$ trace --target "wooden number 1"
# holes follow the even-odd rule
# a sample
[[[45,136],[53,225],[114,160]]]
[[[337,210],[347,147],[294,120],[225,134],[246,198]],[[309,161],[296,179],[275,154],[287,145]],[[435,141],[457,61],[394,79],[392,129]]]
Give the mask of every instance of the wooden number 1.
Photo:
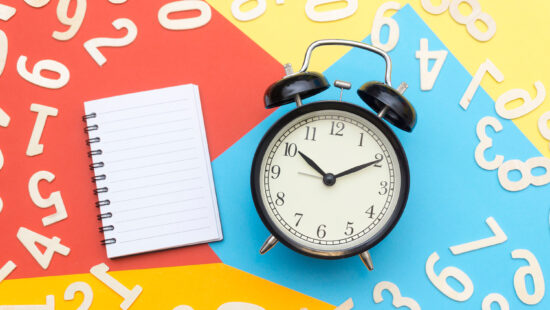
[[[49,295],[47,296],[46,297],[46,304],[44,305],[0,305],[0,310],[55,310],[55,299],[54,295]]]
[[[127,310],[134,302],[138,298],[142,291],[142,287],[138,285],[134,286],[134,287],[131,291],[111,276],[107,274],[109,268],[106,264],[102,263],[95,266],[90,269],[90,273],[114,291],[124,299],[120,306],[123,310]]]
[[[494,236],[471,242],[463,244],[450,247],[451,252],[455,255],[463,254],[464,253],[473,251],[498,244],[505,242],[507,239],[507,237],[493,217],[490,217],[485,220],[487,224],[491,230],[493,232]]]

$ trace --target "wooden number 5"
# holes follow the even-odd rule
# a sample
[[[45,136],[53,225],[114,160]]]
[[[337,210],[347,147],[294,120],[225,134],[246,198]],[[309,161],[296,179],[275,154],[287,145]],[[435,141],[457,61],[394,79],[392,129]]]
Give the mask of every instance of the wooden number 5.
[[[383,301],[382,292],[385,290],[389,291],[393,296],[393,300],[392,302],[393,306],[397,308],[405,306],[412,310],[421,310],[421,308],[417,302],[413,299],[408,297],[403,297],[400,292],[399,288],[393,283],[388,281],[382,281],[377,284],[374,288],[373,293],[373,299],[375,303],[380,303]]]
[[[130,20],[125,18],[121,18],[116,20],[111,24],[118,30],[124,28],[128,31],[127,35],[121,38],[95,38],[88,41],[84,43],[84,46],[90,55],[99,66],[102,66],[107,60],[98,49],[100,47],[121,47],[126,46],[130,44],[136,39],[138,31],[136,25]]]

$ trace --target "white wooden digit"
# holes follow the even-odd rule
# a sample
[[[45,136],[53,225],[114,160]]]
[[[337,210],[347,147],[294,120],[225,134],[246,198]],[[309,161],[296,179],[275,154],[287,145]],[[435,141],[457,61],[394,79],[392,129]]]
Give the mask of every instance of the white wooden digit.
[[[453,19],[458,23],[462,24],[466,24],[473,20],[476,16],[482,12],[480,3],[476,0],[454,0],[450,3],[449,10],[450,14]],[[460,12],[459,7],[461,3],[466,3],[470,6],[472,10],[469,15],[465,16]]]
[[[509,304],[507,300],[501,295],[497,293],[491,293],[484,298],[482,302],[482,310],[491,310],[491,305],[496,302],[499,306],[500,310],[509,310]]]
[[[93,291],[89,284],[82,282],[74,282],[68,286],[64,293],[64,300],[68,301],[70,300],[74,300],[76,292],[81,292],[84,297],[82,302],[80,306],[75,310],[87,310],[90,308],[93,301]]]
[[[445,61],[447,56],[448,52],[444,50],[434,51],[429,51],[428,46],[428,39],[422,38],[420,41],[420,50],[416,51],[416,58],[420,60],[420,70],[421,90],[427,91],[432,89],[436,80]],[[429,59],[435,59],[435,62],[430,72],[429,68]]]
[[[397,22],[390,17],[385,17],[384,15],[386,11],[391,10],[399,10],[402,6],[397,2],[393,1],[389,1],[382,4],[378,9],[375,15],[371,32],[371,40],[373,45],[387,52],[391,51],[395,47],[398,42],[399,38],[399,26]],[[387,42],[383,44],[380,41],[380,34],[381,30],[384,25],[387,25],[389,28],[389,34]]]
[[[179,305],[181,306],[177,306],[172,310],[195,310],[191,307],[186,305]]]
[[[253,304],[242,302],[227,302],[229,303],[225,303],[219,307],[218,308],[217,310],[265,310],[265,309],[259,306]]]
[[[308,0],[305,6],[305,10],[307,17],[313,21],[322,22],[326,22],[340,20],[348,17],[352,15],[357,11],[358,7],[358,0]],[[346,7],[327,11],[317,11],[315,8],[318,6],[337,2],[346,2]]]
[[[16,9],[12,7],[2,4],[0,4],[0,20],[7,21],[16,14]]]
[[[545,283],[542,271],[537,259],[529,250],[523,249],[513,250],[511,254],[512,258],[517,259],[523,259],[528,262],[528,266],[523,266],[518,269],[514,275],[514,288],[519,299],[524,303],[528,305],[534,305],[539,303],[545,295]],[[533,281],[534,287],[534,291],[532,295],[527,292],[525,283],[527,280],[526,275],[530,275]]]
[[[456,267],[450,266],[443,269],[439,275],[435,274],[434,267],[435,263],[439,260],[439,256],[436,251],[429,256],[426,262],[425,269],[427,275],[429,279],[436,288],[445,295],[453,300],[462,302],[468,300],[472,295],[474,290],[474,286],[470,278],[463,271]],[[459,292],[453,289],[447,282],[448,277],[451,277],[458,281],[464,288],[462,292]]]
[[[486,222],[489,227],[494,235],[490,237],[478,240],[463,244],[450,247],[450,251],[455,255],[463,254],[464,253],[473,251],[503,243],[507,240],[507,237],[493,217],[486,218]]]
[[[480,86],[483,76],[487,73],[493,77],[493,79],[499,83],[504,80],[504,76],[500,70],[488,59],[483,63],[481,64],[471,81],[468,87],[460,101],[461,107],[465,110],[467,110],[472,99],[475,93]]]
[[[538,127],[539,131],[544,138],[548,140],[550,140],[550,124],[549,126],[550,118],[550,111],[548,111],[541,116],[538,121]]]
[[[411,310],[421,310],[421,308],[417,302],[413,299],[408,297],[403,297],[400,292],[399,288],[393,283],[388,281],[382,281],[377,284],[374,288],[373,293],[373,299],[376,304],[380,303],[384,301],[382,294],[383,291],[386,290],[390,292],[393,298],[392,305],[396,308],[407,307]]]
[[[30,107],[30,111],[38,113],[36,119],[35,123],[29,142],[26,153],[27,156],[35,156],[43,153],[44,146],[39,143],[44,129],[46,124],[47,117],[50,116],[54,116],[54,117],[58,115],[58,109],[51,107],[33,103]]]
[[[525,162],[516,159],[507,161],[500,166],[498,172],[498,176],[501,186],[508,191],[522,191],[530,185],[541,186],[550,183],[550,159],[543,157],[535,157],[529,159]],[[518,181],[513,181],[508,178],[508,173],[513,170],[517,170],[521,173],[521,177]],[[535,176],[532,174],[532,170],[539,167],[543,168],[546,170],[544,174]]]
[[[1,197],[0,198],[0,213],[2,212],[3,208],[3,201]],[[0,152],[0,159],[2,155],[1,149]],[[2,159],[3,161],[3,158]]]
[[[1,268],[0,269],[0,283],[8,277],[16,268],[17,267],[15,263],[14,264],[11,260],[4,264],[5,265]]]
[[[45,180],[50,183],[55,179],[55,175],[50,172],[46,171],[39,171],[34,174],[30,177],[28,184],[28,188],[31,199],[35,205],[41,208],[46,208],[55,207],[56,212],[55,213],[45,217],[42,220],[44,227],[58,222],[67,218],[67,214],[65,206],[62,199],[60,191],[57,191],[50,194],[48,198],[43,198],[38,189],[38,185],[41,180]]]
[[[539,81],[534,83],[537,93],[534,99],[532,99],[527,91],[522,89],[513,89],[508,91],[500,96],[497,100],[495,104],[495,108],[498,115],[506,119],[513,119],[521,117],[529,113],[535,109],[542,104],[545,98],[546,94],[545,88],[543,84]],[[522,98],[523,102],[520,106],[513,109],[507,109],[506,106],[509,102]]]
[[[267,7],[266,0],[233,0],[231,7],[231,11],[233,15],[237,20],[242,21],[249,21],[257,18],[265,13]],[[251,1],[257,2],[257,4],[254,8],[247,11],[241,11],[241,6],[246,3]]]
[[[54,31],[52,36],[56,39],[61,41],[65,41],[69,40],[74,37],[80,28],[84,19],[87,5],[87,0],[72,0],[76,1],[76,8],[74,13],[72,17],[68,16],[69,5],[71,0],[59,0],[57,8],[57,16],[59,21],[63,24],[70,27],[64,32]]]
[[[24,0],[27,4],[31,6],[36,8],[40,8],[46,5],[51,1],[49,0]]]
[[[24,227],[20,227],[18,232],[17,237],[22,244],[29,252],[41,267],[45,270],[48,268],[55,253],[58,253],[66,257],[70,252],[70,248],[65,246],[60,243],[60,238],[56,237],[51,238],[51,239],[30,230]],[[44,253],[40,252],[40,251],[36,245],[37,242],[47,248]]]
[[[109,0],[110,3],[117,4],[122,4],[126,2],[128,0]]]
[[[0,77],[2,74],[6,63],[8,51],[8,39],[5,33],[1,30],[0,31]]]
[[[32,73],[27,71],[26,67],[27,57],[22,55],[19,58],[17,62],[17,70],[20,76],[29,82],[38,86],[50,89],[58,89],[63,87],[69,82],[70,78],[70,73],[66,66],[61,63],[54,60],[42,60],[36,63],[33,68]],[[44,77],[40,73],[44,70],[51,71],[59,74],[59,79],[52,79]]]
[[[0,109],[0,127],[6,127],[8,126],[10,122],[10,118],[8,114],[1,108]]]
[[[186,0],[182,1],[177,1],[168,3],[161,8],[158,13],[158,19],[160,24],[165,28],[171,30],[185,30],[198,28],[207,24],[211,19],[212,15],[210,6],[205,1]],[[196,10],[200,11],[200,15],[195,17],[182,19],[169,19],[168,15],[176,12],[191,11]]]
[[[352,298],[350,298],[346,300],[346,301],[336,308],[333,310],[350,310],[354,308],[354,304]]]
[[[2,152],[0,148],[0,171],[3,167],[4,163],[4,157]],[[0,212],[1,210],[1,204],[0,206]]]
[[[130,20],[126,18],[119,18],[112,23],[115,29],[120,30],[123,28],[127,30],[128,32],[124,37],[120,38],[95,38],[88,41],[84,43],[84,47],[97,64],[101,67],[107,60],[98,49],[100,47],[121,47],[126,46],[130,44],[136,39],[138,31],[136,25]]]
[[[496,155],[492,161],[485,160],[484,151],[492,147],[493,143],[492,139],[487,136],[486,129],[489,126],[493,128],[497,133],[503,129],[502,125],[499,120],[493,117],[489,116],[485,116],[479,121],[477,125],[476,130],[477,135],[480,142],[477,146],[475,150],[475,159],[478,165],[482,168],[486,170],[494,170],[501,166],[504,160],[504,156],[500,155]]]
[[[481,12],[466,24],[467,29],[470,35],[478,41],[485,42],[489,40],[493,37],[496,32],[497,28],[496,23],[492,17],[485,12]],[[476,26],[476,21],[480,21],[486,25],[487,29],[484,33]]]
[[[55,299],[54,295],[49,295],[47,296],[46,297],[46,304],[44,305],[0,305],[0,310],[55,310]]]
[[[94,266],[90,269],[90,273],[123,298],[125,300],[119,305],[123,310],[127,310],[134,302],[138,298],[142,291],[142,287],[136,284],[131,291],[107,273],[109,271],[109,267],[103,263]]]
[[[421,0],[421,3],[424,9],[428,12],[432,14],[438,15],[444,12],[448,9],[450,2],[450,0],[441,0],[441,4],[439,6],[435,6],[432,4],[432,0]]]

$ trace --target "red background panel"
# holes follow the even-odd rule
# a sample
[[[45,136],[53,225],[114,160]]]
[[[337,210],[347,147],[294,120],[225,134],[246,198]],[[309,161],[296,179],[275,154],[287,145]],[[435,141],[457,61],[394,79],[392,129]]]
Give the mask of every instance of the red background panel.
[[[0,266],[11,259],[19,266],[9,278],[41,276],[87,272],[92,265],[105,261],[114,270],[219,262],[218,258],[207,245],[196,246],[109,260],[99,241],[104,237],[98,231],[96,197],[91,193],[94,187],[90,180],[93,174],[87,166],[91,163],[87,155],[89,149],[84,142],[87,138],[81,118],[84,112],[83,101],[134,92],[190,83],[199,84],[211,157],[214,159],[269,114],[262,106],[263,89],[283,75],[282,66],[213,9],[211,21],[204,27],[190,31],[175,31],[164,29],[159,23],[157,17],[158,9],[170,1],[130,1],[121,5],[114,5],[106,1],[89,1],[83,25],[75,37],[65,43],[53,39],[51,32],[67,30],[56,18],[57,0],[42,8],[33,8],[20,1],[3,2],[16,8],[17,14],[7,22],[0,21],[0,28],[8,35],[9,47],[7,62],[0,80],[0,107],[12,117],[8,128],[0,128],[0,146],[5,158],[5,164],[0,173],[0,196],[4,202],[4,208],[0,215]],[[30,72],[35,63],[44,59],[52,59],[63,63],[71,72],[70,83],[58,90],[45,89],[27,82],[17,73],[16,64],[20,54],[28,57],[27,67]],[[17,230],[23,226],[48,237],[59,236],[62,243],[72,249],[68,257],[55,254],[48,270],[44,271],[16,238]],[[53,209],[40,209],[33,204],[28,193],[28,179],[39,170],[51,171],[56,177],[52,183],[41,181],[40,190],[45,198],[53,191],[60,191],[69,215],[68,219],[47,227],[42,226],[41,218],[54,213]],[[92,38],[101,37],[121,38],[126,34],[126,30],[118,31],[111,25],[116,18],[130,18],[138,27],[137,39],[127,47],[99,49],[108,60],[102,67],[98,66],[84,48],[83,43]],[[58,116],[48,118],[41,142],[44,146],[43,154],[29,158],[25,154],[37,114],[29,110],[33,102],[59,109]],[[189,15],[175,14],[171,18]]]

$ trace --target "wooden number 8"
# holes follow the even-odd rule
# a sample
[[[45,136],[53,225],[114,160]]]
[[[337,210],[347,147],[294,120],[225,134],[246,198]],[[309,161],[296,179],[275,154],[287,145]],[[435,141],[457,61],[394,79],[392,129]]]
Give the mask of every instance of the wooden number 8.
[[[498,174],[498,178],[503,188],[509,191],[522,191],[530,185],[541,186],[550,183],[550,159],[543,157],[529,158],[526,163],[516,159],[507,161],[499,167]],[[521,178],[517,181],[513,181],[508,178],[509,171],[518,170],[521,174]],[[536,168],[545,168],[545,174],[534,176],[531,171]]]

